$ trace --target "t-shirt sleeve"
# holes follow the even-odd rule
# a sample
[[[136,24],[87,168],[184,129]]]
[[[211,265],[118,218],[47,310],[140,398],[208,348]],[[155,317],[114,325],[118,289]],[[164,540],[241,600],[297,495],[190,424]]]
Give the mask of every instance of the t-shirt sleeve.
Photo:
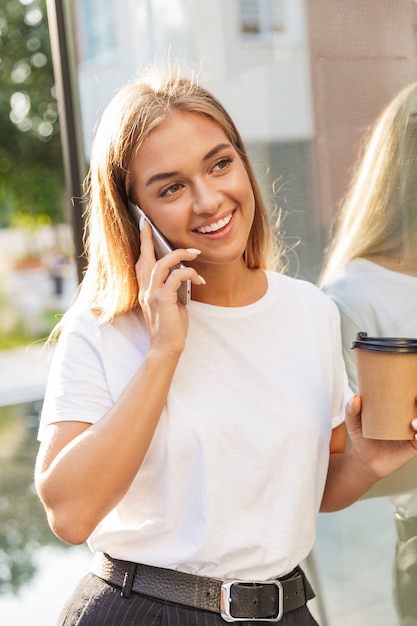
[[[332,413],[332,429],[341,424],[345,419],[345,406],[352,396],[353,392],[349,384],[344,358],[341,333],[341,326],[340,315],[337,306],[331,301],[330,320],[330,326],[332,334],[334,373],[333,381],[334,385]]]
[[[113,404],[109,391],[100,348],[100,340],[101,334],[99,325],[90,310],[73,310],[64,317],[63,328],[53,354],[41,417],[38,436],[41,441],[44,428],[51,423],[66,421],[77,421],[89,423],[93,423],[100,419],[110,408]]]
[[[343,342],[343,352],[349,383],[352,389],[357,393],[358,389],[357,370],[356,365],[355,352],[351,347],[352,342],[355,338],[360,329],[360,325],[354,321],[344,309],[340,306],[339,310],[341,319],[341,323]]]
[[[349,284],[345,284],[335,281],[326,291],[327,295],[331,298],[336,305],[340,314],[343,353],[349,384],[356,393],[358,392],[358,387],[356,363],[354,350],[351,347],[352,343],[356,338],[358,332],[366,330],[369,326],[369,320],[372,316],[364,313],[364,307],[358,306],[356,300],[357,294],[351,289]],[[360,317],[368,318],[368,322],[361,321]]]

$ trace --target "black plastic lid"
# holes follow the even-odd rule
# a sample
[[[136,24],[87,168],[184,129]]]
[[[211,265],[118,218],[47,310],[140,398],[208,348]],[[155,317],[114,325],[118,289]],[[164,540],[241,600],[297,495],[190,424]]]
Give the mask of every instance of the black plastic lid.
[[[351,349],[358,348],[374,352],[397,353],[417,353],[417,338],[385,337],[368,337],[367,332],[359,332],[357,335],[356,340],[352,342]]]

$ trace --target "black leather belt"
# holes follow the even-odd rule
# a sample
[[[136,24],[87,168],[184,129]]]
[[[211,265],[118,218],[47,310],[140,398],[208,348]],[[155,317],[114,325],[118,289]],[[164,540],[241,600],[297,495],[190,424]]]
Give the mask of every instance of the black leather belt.
[[[111,584],[121,588],[122,595],[128,597],[134,592],[160,600],[217,613],[227,622],[240,621],[265,621],[278,622],[284,614],[301,607],[315,595],[302,570],[298,567],[285,577],[263,581],[222,580],[193,575],[165,568],[161,568],[114,559],[102,553],[97,553],[93,561],[91,572]]]

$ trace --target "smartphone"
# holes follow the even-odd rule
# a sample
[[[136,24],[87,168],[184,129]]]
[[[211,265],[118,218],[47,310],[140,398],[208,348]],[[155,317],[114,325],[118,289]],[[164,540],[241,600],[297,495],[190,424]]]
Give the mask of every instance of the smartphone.
[[[129,202],[129,205],[133,214],[137,216],[138,220],[142,217],[151,225],[155,254],[157,261],[168,253],[173,251],[173,248],[163,235],[139,206]],[[178,290],[178,298],[185,306],[190,301],[191,293],[191,280],[187,280],[182,282]],[[179,264],[170,268],[170,272],[175,269],[185,267]]]

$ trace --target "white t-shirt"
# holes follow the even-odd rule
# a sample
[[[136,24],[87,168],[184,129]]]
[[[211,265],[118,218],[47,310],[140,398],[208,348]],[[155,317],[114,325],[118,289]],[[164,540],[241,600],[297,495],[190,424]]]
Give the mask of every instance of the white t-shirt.
[[[186,346],[177,367],[165,407],[147,455],[127,494],[93,532],[88,542],[93,551],[104,551],[114,557],[218,578],[265,579],[287,573],[306,557],[314,543],[316,518],[322,497],[328,467],[330,431],[344,420],[344,406],[350,394],[341,351],[340,322],[336,306],[315,285],[267,271],[268,291],[259,301],[244,307],[224,308],[191,301],[188,306],[189,324]],[[55,353],[47,388],[40,431],[49,423],[64,420],[79,420],[94,423],[108,411],[140,365],[150,345],[141,312],[122,315],[112,323],[98,326],[92,314],[76,307],[69,316]]]
[[[356,392],[358,388],[355,355],[351,345],[359,331],[365,331],[370,336],[384,336],[417,338],[417,277],[390,270],[366,259],[359,258],[350,261],[336,277],[322,288],[334,300],[338,307],[341,315],[343,350],[350,385]],[[368,496],[386,495],[408,490],[417,485],[417,459],[380,482],[368,492]],[[417,516],[417,490],[391,498],[401,509],[404,516]]]

